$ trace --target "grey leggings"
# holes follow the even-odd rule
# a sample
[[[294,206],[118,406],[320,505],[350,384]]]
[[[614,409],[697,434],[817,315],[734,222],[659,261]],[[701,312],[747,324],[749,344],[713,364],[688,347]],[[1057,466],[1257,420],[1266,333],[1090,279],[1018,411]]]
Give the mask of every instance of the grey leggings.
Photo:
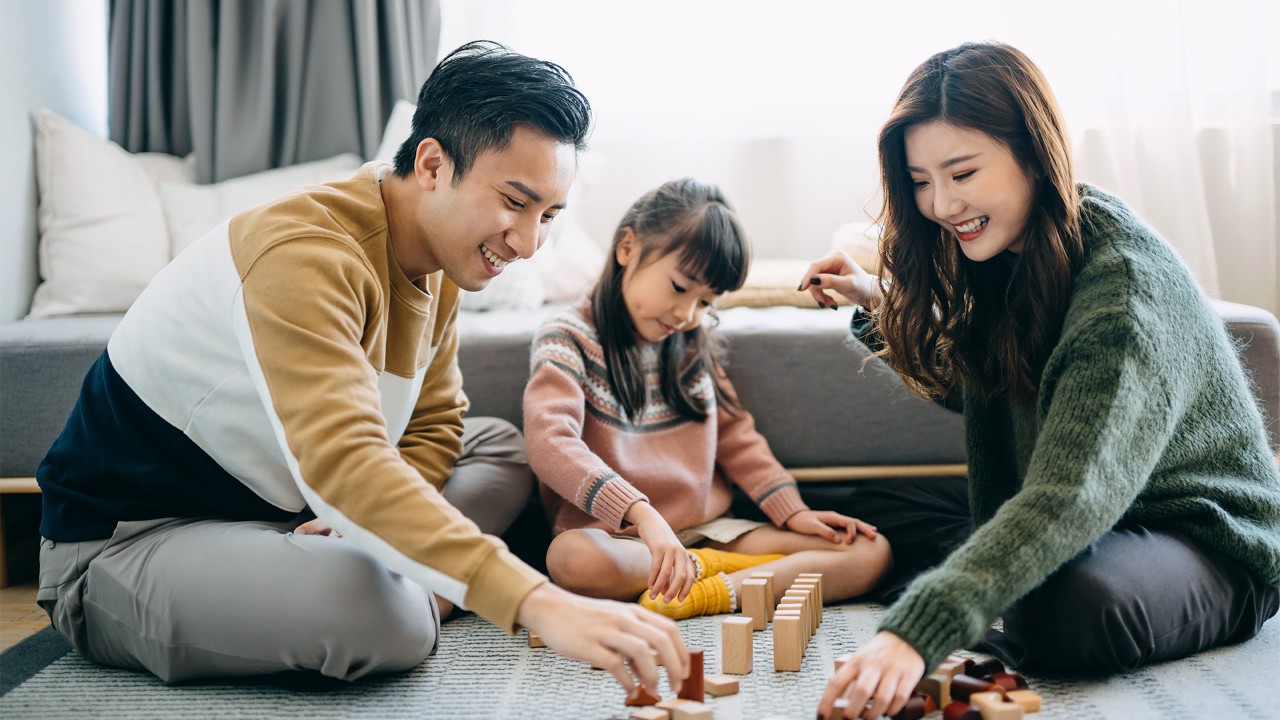
[[[306,514],[286,522],[229,522],[216,520],[166,519],[119,523],[111,539],[73,543],[42,542],[38,601],[48,612],[55,628],[86,658],[102,665],[150,671],[165,681],[267,674],[290,670],[313,670],[330,677],[351,680],[367,674],[412,669],[436,649],[440,619],[434,596],[349,543],[330,537],[292,534]],[[501,419],[467,419],[463,453],[443,495],[488,534],[501,534],[529,500],[533,482],[518,430]]]

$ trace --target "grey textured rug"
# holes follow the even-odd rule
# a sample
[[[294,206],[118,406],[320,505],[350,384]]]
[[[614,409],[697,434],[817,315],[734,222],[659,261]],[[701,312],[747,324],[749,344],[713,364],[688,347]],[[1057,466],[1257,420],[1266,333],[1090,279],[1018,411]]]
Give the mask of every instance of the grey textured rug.
[[[446,623],[439,653],[408,675],[307,690],[264,681],[244,684],[202,683],[169,687],[144,674],[93,667],[74,652],[59,658],[0,698],[0,716],[8,720],[23,718],[382,718],[566,718],[598,719],[627,716],[622,693],[606,673],[560,658],[547,649],[528,649],[523,637],[512,638],[472,616]],[[1193,717],[1280,719],[1280,621],[1273,621],[1252,641],[1101,681],[1028,679],[1045,700],[1037,719],[1087,718],[1094,720],[1133,720]],[[810,719],[836,657],[854,651],[857,641],[870,637],[882,608],[872,605],[847,605],[827,609],[823,626],[812,641],[800,673],[774,673],[768,634],[756,632],[754,672],[741,678],[741,694],[707,700],[720,720],[772,716]],[[719,617],[682,621],[681,628],[688,645],[705,649],[707,674],[719,673]]]

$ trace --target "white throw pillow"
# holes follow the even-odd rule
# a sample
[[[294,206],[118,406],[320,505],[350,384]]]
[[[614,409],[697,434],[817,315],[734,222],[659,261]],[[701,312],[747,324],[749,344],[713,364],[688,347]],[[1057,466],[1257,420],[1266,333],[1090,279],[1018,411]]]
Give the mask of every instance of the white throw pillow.
[[[35,291],[29,318],[71,314],[119,312],[126,311],[150,280],[169,260],[169,238],[152,171],[173,179],[184,177],[183,159],[151,153],[143,162],[113,143],[98,137],[52,111],[40,109],[36,131],[36,175],[39,198],[39,270],[42,281]]]
[[[358,155],[347,153],[326,159],[251,174],[217,183],[201,185],[174,183],[160,183],[159,194],[167,221],[171,255],[175,256],[208,231],[241,211],[269,201],[305,185],[348,179],[363,165]]]

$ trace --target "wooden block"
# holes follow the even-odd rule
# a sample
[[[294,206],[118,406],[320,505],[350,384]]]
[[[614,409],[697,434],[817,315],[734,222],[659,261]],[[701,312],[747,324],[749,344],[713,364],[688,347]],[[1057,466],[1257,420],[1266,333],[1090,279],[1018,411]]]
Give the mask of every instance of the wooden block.
[[[949,656],[946,660],[942,662],[934,672],[938,674],[946,674],[949,678],[963,673],[966,660],[957,656]]]
[[[792,589],[803,590],[808,593],[810,603],[811,601],[814,611],[812,617],[812,631],[815,632],[820,624],[823,605],[821,592],[816,582],[807,580],[798,580],[792,585]]]
[[[965,673],[974,677],[990,681],[993,675],[1006,672],[1004,665],[997,659],[992,658],[979,662],[975,662],[971,667],[967,667]]]
[[[773,628],[773,640],[774,662],[775,671],[799,672],[801,665],[805,630],[802,624],[803,620],[798,614],[779,612],[774,615]]]
[[[678,698],[670,698],[659,702],[656,706],[658,708],[663,709],[669,712],[673,711],[676,706],[685,703],[694,701],[690,701]]]
[[[745,675],[751,672],[753,665],[753,617],[727,617],[722,622],[721,659],[722,663],[721,672],[727,674]]]
[[[655,707],[646,707],[631,711],[629,716],[630,720],[670,720],[670,713],[666,710]]]
[[[528,646],[532,648],[540,648],[547,646],[540,636],[532,631],[528,631]]]
[[[1019,675],[1003,673],[992,673],[988,679],[991,682],[998,685],[1007,691],[1011,691],[1021,689],[1026,689],[1026,681]]]
[[[714,720],[714,711],[710,706],[694,701],[686,700],[675,706],[671,711],[671,720]]]
[[[969,699],[971,705],[978,708],[983,720],[1021,720],[1024,716],[1024,710],[1020,705],[1007,699],[1002,692],[981,692],[972,694]]]
[[[768,581],[761,578],[749,578],[742,582],[740,594],[742,615],[752,618],[752,630],[763,630],[767,628],[768,621],[772,614],[770,610],[773,601],[768,589]]]
[[[756,571],[751,574],[749,578],[756,579],[763,579],[766,583],[766,595],[767,599],[766,606],[766,622],[771,621],[773,616],[773,609],[775,600],[774,589],[774,573],[771,571]]]
[[[796,613],[801,619],[804,632],[802,636],[801,649],[802,654],[807,650],[809,621],[809,612],[807,606],[802,602],[791,600],[780,603],[775,611],[775,622],[778,614],[792,613]]]
[[[838,657],[834,659],[834,667],[836,672],[838,672],[844,664],[852,659],[852,655],[844,655]]]
[[[689,675],[681,685],[681,689],[677,696],[682,699],[700,702],[705,699],[704,690],[704,650],[689,649],[690,663]]]
[[[849,712],[850,701],[846,698],[837,698],[833,703],[833,708],[831,713],[827,716],[827,720],[855,720],[855,715]]]
[[[624,705],[631,707],[636,707],[653,706],[661,701],[661,697],[653,695],[646,690],[642,683],[637,683],[632,690],[626,699]]]
[[[892,720],[921,720],[929,711],[928,706],[932,703],[932,699],[921,693],[915,693],[909,698],[907,702],[899,712],[892,716]]]
[[[806,621],[806,628],[809,635],[812,636],[816,630],[816,624],[815,617],[817,610],[813,603],[811,590],[793,587],[784,593],[783,602],[800,602],[804,607],[804,613]]]
[[[924,678],[918,683],[916,690],[932,698],[937,707],[944,708],[951,702],[950,691],[950,685],[951,677],[941,673],[935,673]]]
[[[739,693],[739,679],[725,675],[717,675],[715,676],[707,676],[704,680],[704,684],[706,692],[714,697],[718,697],[735,694]]]
[[[1035,692],[1025,689],[1020,689],[1007,692],[1008,698],[1022,707],[1026,713],[1040,712],[1042,705],[1041,697]]]
[[[951,678],[950,693],[953,699],[972,703],[970,696],[975,693],[990,692],[999,692],[1002,696],[1005,691],[997,685],[968,675],[961,674]]]
[[[944,709],[943,714],[944,720],[982,720],[982,716],[979,709],[963,701],[953,701]]]

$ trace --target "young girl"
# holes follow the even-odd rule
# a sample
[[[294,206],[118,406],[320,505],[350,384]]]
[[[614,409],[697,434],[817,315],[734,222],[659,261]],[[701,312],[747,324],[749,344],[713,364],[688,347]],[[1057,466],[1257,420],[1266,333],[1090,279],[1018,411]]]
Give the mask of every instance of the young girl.
[[[1116,197],[1073,180],[1067,135],[1046,79],[1023,53],[1001,44],[967,44],[931,57],[910,76],[879,139],[884,196],[882,261],[891,281],[869,276],[843,255],[831,254],[812,265],[802,284],[825,306],[831,289],[866,307],[855,312],[854,331],[924,395],[961,403],[965,414],[974,533],[940,565],[917,578],[882,620],[880,629],[830,681],[818,712],[824,718],[841,695],[866,718],[898,713],[921,677],[952,651],[985,640],[980,648],[1024,670],[1043,673],[1116,672],[1251,638],[1280,603],[1280,481],[1260,416],[1225,328],[1174,251]],[[1001,614],[1004,632],[987,632]]]
[[[754,570],[773,570],[779,596],[800,572],[824,572],[824,601],[834,601],[867,593],[892,562],[888,546],[871,525],[837,513],[808,510],[793,478],[781,467],[735,397],[705,323],[717,296],[742,286],[749,261],[747,245],[732,209],[716,187],[686,179],[667,183],[639,199],[624,216],[615,232],[610,261],[589,297],[545,323],[537,333],[524,403],[526,446],[555,535],[547,555],[548,572],[556,583],[589,596],[632,600],[673,618],[732,612],[741,582]],[[729,517],[732,484],[739,486],[768,516],[773,525]]]

